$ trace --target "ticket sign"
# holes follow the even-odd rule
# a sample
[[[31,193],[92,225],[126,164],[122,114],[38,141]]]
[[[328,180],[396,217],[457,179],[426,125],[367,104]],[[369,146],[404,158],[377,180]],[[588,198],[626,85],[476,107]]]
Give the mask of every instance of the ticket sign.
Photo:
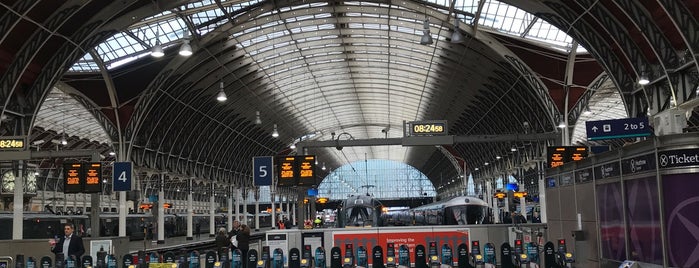
[[[83,191],[83,187],[82,178],[84,178],[83,172],[82,163],[64,163],[63,167],[64,183],[64,193],[80,193]]]
[[[312,155],[308,155],[304,156],[296,156],[296,165],[298,168],[298,186],[311,186],[316,184],[315,179],[315,168],[316,156]]]
[[[102,171],[101,167],[101,163],[90,163],[85,165],[84,169],[85,178],[85,182],[83,192],[86,193],[97,193],[101,192],[102,188],[102,177],[101,175]]]
[[[554,146],[547,148],[547,166],[550,168],[554,168],[562,165],[565,163],[569,162],[582,160],[588,156],[588,148],[584,146]]]
[[[277,168],[278,172],[278,186],[295,186],[297,183],[297,179],[295,175],[296,174],[294,166],[295,164],[295,157],[291,156],[283,157],[279,159]]]

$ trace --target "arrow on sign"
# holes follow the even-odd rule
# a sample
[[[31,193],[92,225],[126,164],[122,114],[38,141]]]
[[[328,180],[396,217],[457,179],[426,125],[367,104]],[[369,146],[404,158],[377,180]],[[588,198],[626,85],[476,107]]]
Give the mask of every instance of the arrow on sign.
[[[596,133],[598,129],[596,126],[593,126],[592,129],[592,131]]]

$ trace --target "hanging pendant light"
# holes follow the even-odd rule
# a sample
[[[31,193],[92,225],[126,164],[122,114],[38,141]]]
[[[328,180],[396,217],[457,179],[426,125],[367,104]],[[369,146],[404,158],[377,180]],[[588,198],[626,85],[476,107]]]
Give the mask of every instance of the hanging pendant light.
[[[220,82],[220,89],[219,93],[218,93],[216,98],[219,102],[223,102],[227,100],[227,98],[226,94],[224,90],[224,83],[222,82]]]
[[[433,43],[433,41],[432,37],[430,33],[429,26],[429,20],[427,19],[425,19],[423,26],[423,34],[421,38],[420,44],[424,45],[428,45]]]
[[[256,111],[256,115],[254,123],[255,125],[259,125],[262,124],[261,118],[260,115],[260,111]]]
[[[464,42],[464,37],[461,33],[459,29],[459,20],[457,16],[455,16],[454,21],[454,28],[451,39],[451,43],[460,43]]]
[[[274,124],[273,128],[272,137],[276,138],[279,137],[279,133],[277,129],[277,124]]]
[[[156,42],[155,46],[152,47],[150,55],[153,57],[158,58],[165,56],[164,55],[164,53],[162,45],[160,44],[159,37],[159,28],[156,32]]]

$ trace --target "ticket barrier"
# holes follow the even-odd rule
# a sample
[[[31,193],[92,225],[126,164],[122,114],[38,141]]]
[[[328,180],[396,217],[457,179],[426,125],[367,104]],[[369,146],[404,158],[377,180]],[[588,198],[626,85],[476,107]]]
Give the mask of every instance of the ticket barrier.
[[[359,268],[364,268],[368,267],[368,257],[367,250],[364,246],[360,246],[357,248],[356,261],[356,266]]]
[[[558,256],[559,260],[558,262],[561,267],[573,267],[573,263],[575,263],[575,259],[573,254],[572,253],[567,251],[567,248],[565,239],[559,239],[558,242]]]
[[[429,242],[428,245],[428,253],[427,251],[429,266],[431,268],[439,268],[441,264],[440,265],[439,257],[437,251],[436,242]]]
[[[311,253],[311,245],[304,245],[301,252],[300,267],[305,268],[312,267],[313,265]]]
[[[515,266],[514,261],[513,263],[514,258],[511,246],[507,242],[502,244],[500,252],[501,256],[501,268],[515,268]]]
[[[246,257],[245,257],[247,262],[246,267],[250,268],[255,267],[265,267],[266,264],[264,263],[259,263],[259,256],[257,250],[253,249],[249,249],[249,250]]]
[[[315,268],[326,268],[327,264],[326,263],[326,257],[325,250],[321,247],[317,247],[315,250],[315,255],[313,259],[314,265]]]
[[[232,250],[231,257],[231,268],[242,268],[243,266],[243,261],[244,259],[242,255],[242,251],[241,250],[236,248],[237,249]]]
[[[525,249],[527,249],[525,251],[528,256],[529,260],[529,268],[539,268],[539,257],[538,246],[536,242],[528,242],[530,243],[526,243]]]
[[[528,267],[529,265],[530,260],[528,254],[524,251],[523,247],[524,247],[522,240],[518,239],[516,240],[515,241],[515,245],[513,249],[514,253],[514,261],[515,267],[524,268]]]
[[[458,268],[472,268],[471,261],[470,253],[468,249],[468,245],[464,243],[462,243],[457,246],[457,260]]]
[[[471,242],[471,253],[470,251],[471,262],[472,266],[478,268],[483,268],[485,264],[483,255],[482,254],[480,248],[480,242],[477,240],[475,240]]]
[[[387,243],[386,252],[386,268],[396,268],[397,266],[396,262],[395,249],[395,244],[393,243]]]
[[[298,248],[293,248],[289,250],[288,264],[288,268],[301,268],[301,254]]]
[[[50,257],[46,256],[45,256],[40,259],[40,268],[52,268],[52,261]]]
[[[354,252],[353,245],[351,244],[345,244],[345,255],[343,258],[342,267],[345,268],[354,268],[355,264]]]
[[[453,253],[452,249],[447,243],[443,244],[440,257],[441,257],[441,267],[453,267]]]
[[[340,268],[342,267],[342,263],[344,260],[342,257],[341,253],[341,249],[338,247],[333,247],[331,248],[330,259],[330,267],[333,268]]]
[[[398,251],[398,268],[408,268],[411,266],[410,261],[409,252],[409,248],[405,245],[400,245]],[[424,264],[424,246],[423,248],[423,266]],[[416,258],[416,267],[417,265],[417,256]],[[417,253],[417,246],[416,248],[416,255]]]
[[[483,250],[483,256],[484,268],[495,268],[497,263],[496,251],[495,248],[494,244],[490,243],[486,243]]]
[[[282,249],[278,248],[277,248],[273,250],[272,255],[271,264],[271,268],[284,268],[284,254]]]
[[[372,248],[372,268],[384,268],[386,267],[384,262],[383,255],[383,249],[382,247],[377,245]]]

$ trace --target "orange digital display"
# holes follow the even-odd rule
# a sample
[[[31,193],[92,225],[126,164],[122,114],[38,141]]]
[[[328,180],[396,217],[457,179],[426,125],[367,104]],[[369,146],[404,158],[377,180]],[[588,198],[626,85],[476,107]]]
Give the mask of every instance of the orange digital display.
[[[278,182],[278,186],[295,186],[297,182],[296,174],[294,165],[295,163],[295,159],[293,156],[281,157],[277,162]]]
[[[102,191],[101,182],[102,180],[101,175],[101,163],[90,163],[85,165],[84,170],[85,178],[84,193],[98,193]]]
[[[63,167],[64,169],[64,193],[81,193],[83,189],[83,167],[82,163],[64,163]]]
[[[553,147],[547,147],[547,166],[550,168],[555,168],[561,166],[567,162],[578,161],[582,160],[588,156],[588,148],[583,146],[557,146]]]

